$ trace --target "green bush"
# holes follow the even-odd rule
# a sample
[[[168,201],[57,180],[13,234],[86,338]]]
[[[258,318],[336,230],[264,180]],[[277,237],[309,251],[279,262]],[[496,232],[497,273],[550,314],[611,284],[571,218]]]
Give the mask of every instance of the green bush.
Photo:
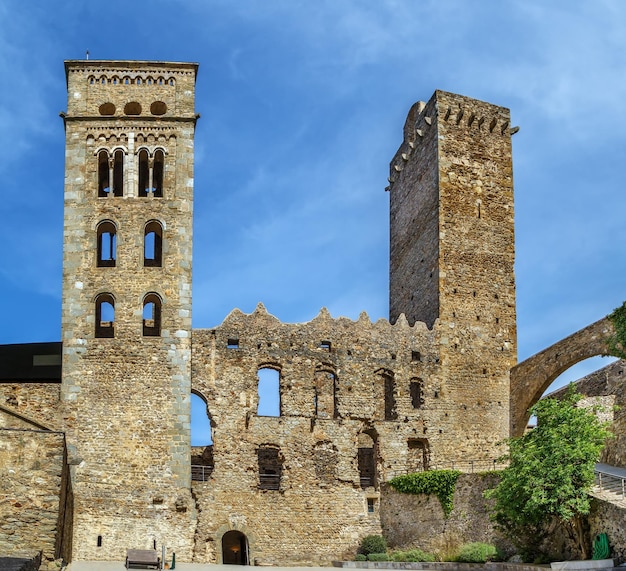
[[[427,553],[418,548],[405,551],[398,551],[392,552],[391,557],[391,561],[402,562],[434,562],[436,559],[433,554]]]
[[[456,558],[456,560],[460,562],[483,563],[493,560],[497,557],[497,551],[495,546],[488,544],[477,542],[463,545],[460,550]]]
[[[359,551],[361,554],[368,555],[374,553],[379,554],[386,553],[387,549],[386,541],[384,537],[377,535],[370,535],[364,537],[361,541],[361,545]]]
[[[371,553],[367,555],[367,560],[370,561],[389,561],[389,556],[385,553]]]
[[[361,553],[356,554],[354,561],[367,561],[367,556]]]

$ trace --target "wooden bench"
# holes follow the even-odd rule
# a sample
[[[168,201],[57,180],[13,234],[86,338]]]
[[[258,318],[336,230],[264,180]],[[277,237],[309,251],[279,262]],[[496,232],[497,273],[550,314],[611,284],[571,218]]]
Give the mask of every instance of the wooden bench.
[[[128,570],[132,566],[160,569],[160,558],[159,558],[156,550],[128,549],[127,553],[125,566]]]

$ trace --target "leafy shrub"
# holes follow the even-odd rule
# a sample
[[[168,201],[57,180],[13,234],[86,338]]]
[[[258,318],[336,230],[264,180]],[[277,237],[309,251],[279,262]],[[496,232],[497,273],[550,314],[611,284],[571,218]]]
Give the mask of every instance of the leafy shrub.
[[[367,560],[370,561],[389,561],[389,556],[385,553],[371,553],[367,555]]]
[[[368,555],[374,553],[379,554],[387,552],[387,546],[385,538],[379,535],[370,535],[365,537],[361,540],[361,544],[359,552],[365,555]]]
[[[496,547],[490,544],[477,542],[463,545],[460,550],[456,560],[460,562],[483,563],[495,559],[497,555]]]
[[[398,551],[392,552],[391,557],[391,561],[402,562],[434,562],[436,559],[434,555],[423,551],[420,549],[412,549],[405,551]]]
[[[402,493],[419,494],[433,494],[437,496],[440,502],[446,518],[449,516],[453,508],[453,499],[456,483],[460,472],[456,470],[432,470],[421,472],[398,476],[390,480],[389,483],[393,488]]]
[[[365,561],[367,560],[367,556],[361,553],[356,554],[354,561]]]

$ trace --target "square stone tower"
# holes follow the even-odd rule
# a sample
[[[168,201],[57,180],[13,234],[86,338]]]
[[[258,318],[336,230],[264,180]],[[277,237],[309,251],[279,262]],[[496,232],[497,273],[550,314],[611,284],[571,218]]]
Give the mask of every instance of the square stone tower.
[[[196,512],[190,489],[190,448],[192,217],[195,114],[194,104],[197,64],[186,63],[128,61],[66,61],[68,105],[64,118],[66,131],[63,304],[62,311],[63,369],[61,397],[66,426],[74,501],[73,548],[74,559],[123,559],[127,548],[151,548],[165,544],[183,560],[191,561]]]
[[[404,140],[390,165],[390,321],[395,322],[402,313],[411,325],[421,320],[431,327],[439,320],[440,356],[447,394],[457,410],[445,415],[452,424],[441,429],[457,432],[465,454],[479,457],[488,452],[497,455],[491,445],[508,435],[509,389],[509,370],[517,363],[514,258],[514,214],[510,114],[508,109],[447,92],[436,91],[428,103],[417,102],[410,111],[404,129]],[[460,448],[456,448],[450,455],[458,458]]]

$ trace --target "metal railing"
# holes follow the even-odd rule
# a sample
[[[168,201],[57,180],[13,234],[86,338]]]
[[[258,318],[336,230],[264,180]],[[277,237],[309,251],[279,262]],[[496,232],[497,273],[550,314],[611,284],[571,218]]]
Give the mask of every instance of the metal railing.
[[[208,466],[204,465],[191,465],[191,477],[192,481],[205,481],[209,480],[209,478],[213,470],[213,466],[211,465]]]
[[[597,468],[595,470],[595,485],[599,488],[601,492],[609,492],[621,496],[622,500],[626,498],[626,479],[623,477],[607,473]]]

